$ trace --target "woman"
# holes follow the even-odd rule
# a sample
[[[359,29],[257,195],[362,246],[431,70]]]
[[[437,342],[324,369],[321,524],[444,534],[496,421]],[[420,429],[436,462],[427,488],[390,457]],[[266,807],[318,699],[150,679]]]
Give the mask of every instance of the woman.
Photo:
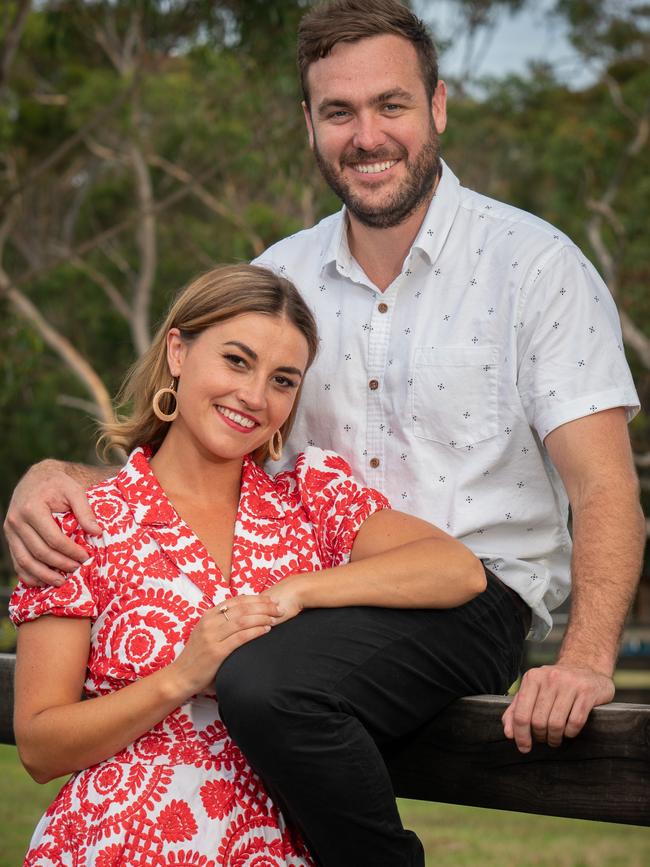
[[[122,394],[133,403],[132,417],[106,429],[107,440],[132,452],[118,476],[91,489],[90,498],[102,535],[85,535],[71,513],[60,517],[62,528],[88,551],[88,558],[62,587],[16,589],[10,611],[19,625],[15,710],[15,736],[23,763],[38,782],[73,773],[41,821],[32,840],[25,864],[124,865],[307,865],[312,863],[221,723],[212,683],[223,660],[241,645],[258,638],[307,607],[365,605],[432,608],[461,605],[483,590],[486,581],[480,562],[464,546],[425,522],[391,511],[382,495],[356,484],[346,463],[336,455],[312,448],[298,458],[294,470],[270,478],[260,466],[268,455],[277,460],[294,415],[302,379],[317,350],[317,334],[313,318],[291,282],[254,266],[224,266],[199,278],[179,295],[149,350],[128,377]]]

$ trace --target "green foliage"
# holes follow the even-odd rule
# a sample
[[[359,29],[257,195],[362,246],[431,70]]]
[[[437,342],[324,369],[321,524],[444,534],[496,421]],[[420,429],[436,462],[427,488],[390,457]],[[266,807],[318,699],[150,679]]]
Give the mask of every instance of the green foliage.
[[[108,282],[129,306],[143,268],[142,220],[132,149],[136,148],[146,163],[155,209],[156,256],[149,320],[158,321],[174,291],[196,273],[217,262],[248,259],[265,246],[340,207],[319,178],[306,142],[295,63],[295,33],[305,0],[140,0],[50,0],[32,8],[0,102],[0,212],[14,206],[17,212],[0,255],[3,270],[61,336],[70,342],[113,394],[136,353],[132,322],[115,308],[93,273]],[[561,227],[594,257],[587,231],[592,202],[602,197],[613,179],[619,183],[610,205],[619,223],[603,225],[602,235],[618,267],[619,304],[640,328],[648,330],[650,311],[647,219],[650,184],[647,143],[633,159],[623,160],[650,92],[648,48],[649,6],[631,2],[556,0],[556,12],[568,20],[572,38],[586,61],[599,63],[606,75],[590,89],[574,93],[544,64],[524,75],[484,81],[481,99],[461,92],[451,103],[449,128],[443,138],[444,154],[465,184],[534,212]],[[69,405],[94,399],[88,388],[6,297],[0,288],[0,410],[2,414],[0,511],[5,508],[14,482],[31,462],[46,455],[92,459],[94,430],[86,411]],[[455,0],[472,33],[490,26],[497,15],[520,9],[526,0]],[[650,427],[644,414],[632,428],[638,450],[650,451]],[[631,361],[642,398],[650,397],[650,373],[632,353]],[[80,250],[85,269],[71,255]],[[199,183],[192,189],[184,172]]]

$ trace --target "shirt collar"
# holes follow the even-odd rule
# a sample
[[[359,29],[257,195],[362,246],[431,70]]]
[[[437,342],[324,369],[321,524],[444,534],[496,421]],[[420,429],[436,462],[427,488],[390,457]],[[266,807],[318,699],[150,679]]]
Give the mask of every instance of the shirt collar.
[[[349,248],[347,234],[347,210],[344,205],[338,213],[334,215],[333,224],[328,238],[321,251],[320,273],[329,265],[332,264],[337,265],[343,268],[344,274],[348,271],[352,262],[352,257]]]
[[[417,249],[423,253],[429,260],[430,264],[434,263],[440,254],[456,217],[460,203],[460,181],[442,159],[442,173],[437,187],[422,224],[412,246],[412,250]]]
[[[152,450],[149,446],[135,448],[116,478],[116,484],[135,519],[136,523],[142,526],[177,528],[183,522],[166,495],[149,464]],[[281,496],[274,481],[263,468],[257,465],[249,454],[243,459],[239,513],[245,512],[248,516],[260,521],[281,520],[284,510]]]
[[[136,448],[130,455],[126,463],[116,478],[116,484],[135,519],[136,523],[143,526],[176,528],[183,522],[167,497],[149,464],[152,451],[149,446]],[[245,456],[242,471],[242,489],[247,487],[252,478],[263,471],[255,464],[250,456]]]
[[[458,179],[442,159],[442,173],[436,191],[412,247],[419,250],[428,258],[430,263],[435,262],[442,249],[456,216],[460,202],[460,184]],[[344,274],[350,275],[355,263],[349,248],[347,233],[347,210],[344,205],[332,221],[332,227],[327,240],[322,249],[321,256],[321,274],[328,265],[333,264]]]

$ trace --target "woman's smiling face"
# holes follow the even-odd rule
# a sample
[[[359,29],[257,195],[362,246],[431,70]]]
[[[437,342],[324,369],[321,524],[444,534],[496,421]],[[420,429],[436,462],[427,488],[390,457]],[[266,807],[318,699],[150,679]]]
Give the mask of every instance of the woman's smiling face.
[[[172,424],[175,440],[180,434],[186,446],[193,446],[206,457],[231,460],[252,452],[273,436],[290,414],[308,362],[308,344],[298,328],[285,318],[258,313],[246,313],[212,326],[191,340],[184,340],[178,329],[171,329],[167,339],[169,368],[173,376],[178,378],[177,396],[178,416]]]

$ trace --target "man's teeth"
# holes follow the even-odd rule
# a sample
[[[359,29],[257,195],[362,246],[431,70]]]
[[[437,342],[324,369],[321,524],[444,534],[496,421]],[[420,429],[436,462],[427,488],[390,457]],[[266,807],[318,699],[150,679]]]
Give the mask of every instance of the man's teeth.
[[[256,423],[250,419],[243,416],[225,407],[217,406],[216,408],[218,412],[241,426],[248,428],[253,428]]]
[[[390,161],[381,162],[370,164],[356,164],[353,166],[355,170],[364,173],[378,173],[387,170],[397,163],[398,160],[392,160]]]

